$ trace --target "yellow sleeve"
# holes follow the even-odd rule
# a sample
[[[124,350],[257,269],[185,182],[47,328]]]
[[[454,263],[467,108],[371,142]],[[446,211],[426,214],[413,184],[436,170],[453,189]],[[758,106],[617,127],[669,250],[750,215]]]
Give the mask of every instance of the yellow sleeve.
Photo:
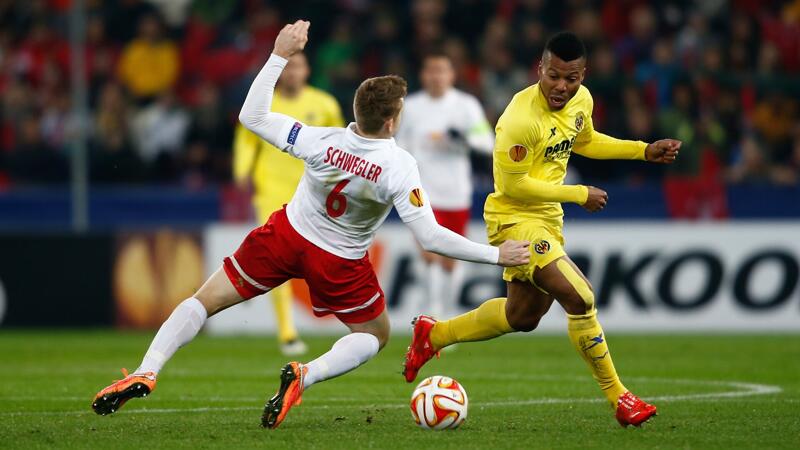
[[[233,147],[233,177],[236,182],[246,181],[252,175],[260,143],[258,136],[248,130],[239,123],[236,126]]]
[[[580,205],[584,204],[587,200],[588,196],[588,187],[581,185],[554,185],[531,177],[526,174],[514,173],[500,172],[505,189],[504,194],[516,200],[524,202],[557,202],[562,203],[567,202],[576,203]]]
[[[584,125],[583,130],[579,133],[573,148],[574,152],[586,157],[596,159],[615,159],[644,160],[647,143],[640,141],[623,140],[612,137],[596,131],[593,127],[593,122],[591,117],[593,106],[593,102],[590,96],[589,101],[589,113]]]
[[[569,185],[553,184],[531,177],[529,173],[534,159],[531,149],[535,148],[540,134],[537,127],[532,125],[533,121],[531,117],[515,113],[510,107],[500,119],[496,128],[496,141],[494,154],[495,174],[495,181],[501,188],[504,195],[523,203],[531,202],[572,202],[580,204],[585,203],[588,196],[588,188],[581,185]]]

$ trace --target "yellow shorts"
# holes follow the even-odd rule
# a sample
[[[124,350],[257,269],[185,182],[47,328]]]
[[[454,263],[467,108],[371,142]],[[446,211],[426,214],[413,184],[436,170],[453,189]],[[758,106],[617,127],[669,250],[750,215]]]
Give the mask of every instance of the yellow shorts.
[[[498,245],[507,240],[515,240],[530,241],[531,258],[528,265],[504,268],[503,279],[506,281],[519,280],[533,283],[533,276],[535,269],[543,267],[561,257],[566,255],[563,245],[564,241],[560,227],[558,228],[538,222],[528,221],[494,228],[490,226],[488,230],[488,239],[490,244]]]

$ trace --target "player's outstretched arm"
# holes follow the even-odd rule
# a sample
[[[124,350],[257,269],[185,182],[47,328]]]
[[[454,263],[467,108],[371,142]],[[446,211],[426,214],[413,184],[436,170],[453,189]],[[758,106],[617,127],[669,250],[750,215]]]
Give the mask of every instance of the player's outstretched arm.
[[[504,266],[515,266],[527,264],[530,258],[529,242],[508,240],[498,247],[476,243],[438,224],[430,210],[416,219],[406,223],[421,246],[424,250],[452,258],[467,261]]]
[[[285,26],[280,32],[276,40],[272,54],[253,82],[239,114],[239,120],[244,126],[275,146],[282,149],[286,147],[286,136],[296,120],[285,115],[271,112],[271,104],[276,83],[287,62],[287,59],[304,48],[308,39],[308,30],[311,22],[299,20],[294,23]]]
[[[647,146],[646,142],[619,139],[609,136],[592,129],[589,129],[577,137],[573,150],[574,152],[583,156],[594,159],[645,160],[645,149]]]
[[[659,163],[669,164],[675,161],[682,142],[672,139],[660,140],[650,144],[644,142],[618,139],[590,129],[577,139],[574,148],[575,153],[594,159],[610,159],[643,160]]]

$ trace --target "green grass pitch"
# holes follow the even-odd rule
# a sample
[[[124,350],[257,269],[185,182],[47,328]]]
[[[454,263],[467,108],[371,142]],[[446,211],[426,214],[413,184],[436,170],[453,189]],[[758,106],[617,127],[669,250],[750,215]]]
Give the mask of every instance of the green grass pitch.
[[[420,376],[450,375],[464,384],[470,400],[469,418],[459,430],[436,432],[416,428],[407,406],[413,386],[405,383],[400,374],[402,357],[409,338],[396,335],[376,359],[350,374],[312,387],[278,430],[265,430],[258,426],[263,402],[276,389],[278,370],[286,360],[277,353],[272,337],[200,337],[178,353],[162,372],[157,390],[149,398],[132,400],[114,416],[98,417],[89,409],[93,395],[119,375],[119,367],[135,368],[152,335],[105,331],[1,331],[0,336],[0,448],[394,448],[494,448],[598,448],[623,449],[800,448],[800,335],[610,335],[611,352],[624,382],[634,392],[658,405],[660,415],[640,429],[619,427],[583,363],[564,335],[509,336],[485,343],[462,344],[425,367]],[[309,338],[312,356],[325,351],[336,337]]]

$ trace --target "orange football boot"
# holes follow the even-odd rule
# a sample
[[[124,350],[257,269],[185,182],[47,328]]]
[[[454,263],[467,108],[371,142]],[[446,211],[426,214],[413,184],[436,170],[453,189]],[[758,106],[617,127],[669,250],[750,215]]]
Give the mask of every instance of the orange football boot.
[[[263,412],[261,421],[262,427],[273,429],[277,428],[285,418],[289,410],[294,406],[300,405],[302,401],[302,394],[304,390],[304,378],[308,370],[305,366],[298,362],[290,362],[282,368],[280,378],[281,384],[277,392],[266,404]]]
[[[616,412],[616,418],[622,427],[626,427],[630,425],[638,427],[649,419],[657,414],[657,408],[653,405],[646,403],[629,391],[619,396]]]
[[[152,372],[147,372],[143,374],[135,374],[129,375],[127,370],[124,367],[122,370],[124,378],[115,382],[102,390],[95,396],[92,407],[95,412],[100,415],[105,415],[113,413],[120,409],[130,398],[145,397],[155,390],[156,382],[156,374]]]
[[[435,318],[425,315],[419,315],[412,320],[413,330],[412,341],[405,356],[403,375],[408,383],[413,382],[422,366],[434,356],[439,357],[439,352],[433,349],[430,339],[430,334],[433,327],[436,322]]]

